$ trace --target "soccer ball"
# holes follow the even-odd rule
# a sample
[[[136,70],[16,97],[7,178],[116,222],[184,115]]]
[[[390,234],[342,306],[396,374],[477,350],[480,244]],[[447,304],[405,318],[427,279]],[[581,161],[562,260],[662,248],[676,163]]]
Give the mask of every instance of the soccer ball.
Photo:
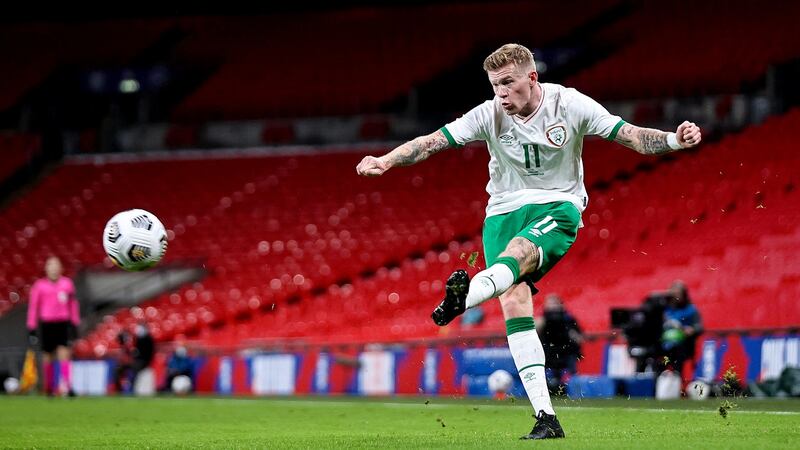
[[[12,377],[7,377],[4,381],[3,385],[5,390],[8,394],[13,394],[18,392],[20,387],[19,382],[16,378]]]
[[[189,392],[192,386],[192,381],[188,376],[184,375],[180,375],[173,378],[171,385],[172,391],[176,394],[185,394]]]
[[[133,209],[118,213],[109,220],[105,227],[103,235],[103,245],[106,253],[114,264],[127,271],[141,271],[154,266],[163,258],[167,249],[167,237],[165,229],[161,222],[153,213],[140,209]]]
[[[514,381],[512,375],[505,370],[500,369],[495,371],[489,376],[487,381],[489,390],[494,394],[505,394],[512,388]]]
[[[697,380],[690,382],[686,389],[688,397],[695,400],[703,400],[709,397],[711,389],[710,385],[701,380]]]

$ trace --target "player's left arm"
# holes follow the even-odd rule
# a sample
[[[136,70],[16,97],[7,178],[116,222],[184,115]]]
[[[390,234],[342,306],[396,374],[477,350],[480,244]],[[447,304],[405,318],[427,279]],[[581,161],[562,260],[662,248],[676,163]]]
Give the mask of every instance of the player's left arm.
[[[655,129],[639,127],[631,124],[626,123],[622,126],[614,139],[614,141],[645,155],[656,155],[693,147],[699,144],[702,138],[701,131],[699,127],[693,122],[685,121],[679,125],[674,133],[674,140],[670,138],[671,133]]]

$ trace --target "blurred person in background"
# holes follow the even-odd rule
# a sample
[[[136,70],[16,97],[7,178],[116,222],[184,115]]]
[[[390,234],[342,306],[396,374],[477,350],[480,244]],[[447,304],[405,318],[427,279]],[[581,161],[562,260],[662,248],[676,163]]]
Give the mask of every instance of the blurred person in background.
[[[117,361],[117,365],[115,371],[115,386],[118,393],[132,393],[135,382],[140,373],[151,365],[155,354],[155,346],[154,341],[146,325],[141,322],[135,326],[133,336],[129,332],[123,330],[118,334],[117,339],[121,348],[121,354]]]
[[[623,319],[617,325],[623,331],[627,344],[629,354],[636,362],[636,373],[653,373],[659,370],[660,361],[663,357],[662,353],[661,340],[663,333],[663,324],[664,310],[668,301],[669,294],[665,292],[651,292],[643,301],[640,307],[633,309],[621,309],[623,315],[615,319],[612,312],[612,321]]]
[[[560,297],[555,294],[550,294],[545,299],[542,317],[537,325],[544,350],[548,376],[548,386],[551,393],[558,393],[563,392],[563,385],[577,370],[577,362],[581,354],[581,345],[583,338],[581,330],[575,318],[566,310]]]
[[[671,368],[682,376],[683,368],[686,361],[695,358],[695,345],[698,337],[703,331],[700,313],[689,297],[687,285],[678,279],[671,285],[668,295],[668,301],[663,313],[664,323],[661,344],[664,355],[663,363],[665,369]]]
[[[595,135],[619,143],[641,154],[656,155],[696,146],[701,142],[701,133],[696,124],[685,121],[672,132],[635,126],[610,113],[596,101],[574,89],[551,83],[540,83],[533,55],[528,48],[517,44],[505,44],[484,59],[483,68],[494,91],[493,97],[436,131],[403,144],[381,157],[365,156],[355,168],[361,176],[380,176],[392,168],[413,165],[449,147],[460,147],[474,141],[485,141],[490,154],[488,191],[490,195],[483,230],[484,254],[487,268],[470,278],[465,270],[457,270],[447,279],[444,299],[430,315],[436,325],[445,326],[468,309],[498,297],[505,318],[509,347],[535,414],[536,424],[522,439],[564,438],[565,434],[557,418],[549,395],[545,373],[545,353],[534,326],[532,297],[537,291],[534,285],[556,265],[574,243],[588,199],[583,180],[582,152],[584,136]]]
[[[192,381],[192,391],[194,387],[194,364],[192,358],[188,356],[188,352],[185,346],[181,345],[176,347],[168,362],[167,368],[166,379],[161,389],[162,392],[166,392],[171,390],[172,383],[175,378],[182,375],[189,377]]]
[[[150,367],[155,355],[155,344],[147,326],[143,322],[136,325],[134,332],[134,343],[132,357],[132,369],[133,371],[132,378],[134,382],[142,371]]]
[[[63,276],[63,267],[59,258],[52,256],[46,260],[44,270],[46,276],[36,281],[31,289],[28,307],[27,324],[31,344],[39,343],[43,354],[44,390],[47,395],[74,395],[71,386],[71,344],[77,337],[77,328],[80,323],[79,303],[76,296],[74,284],[70,278]]]
[[[114,374],[114,380],[115,388],[118,393],[129,393],[132,389],[131,374],[133,358],[133,341],[132,337],[128,331],[123,330],[117,334],[117,341],[120,347],[120,353],[117,359]]]

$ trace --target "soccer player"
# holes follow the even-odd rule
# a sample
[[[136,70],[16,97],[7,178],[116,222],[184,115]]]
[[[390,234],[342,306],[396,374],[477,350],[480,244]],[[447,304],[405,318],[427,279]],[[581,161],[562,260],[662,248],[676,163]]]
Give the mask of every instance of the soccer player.
[[[37,341],[37,333],[41,340],[41,348],[43,352],[44,388],[46,394],[73,395],[71,387],[71,357],[70,344],[77,336],[77,328],[80,322],[79,315],[79,306],[72,280],[62,275],[63,267],[59,259],[53,256],[47,259],[45,265],[46,277],[36,281],[31,289],[27,317],[27,325],[32,341]],[[57,360],[58,368],[54,368],[53,359]],[[36,331],[40,328],[40,334]]]
[[[396,148],[381,157],[367,156],[356,166],[357,173],[364,176],[379,176],[394,167],[415,164],[448,147],[458,147],[473,141],[486,141],[490,155],[488,192],[490,196],[483,231],[484,254],[487,266],[470,281],[465,270],[457,270],[447,279],[445,299],[434,310],[431,316],[436,325],[444,326],[466,310],[498,296],[506,323],[509,347],[536,416],[534,428],[523,439],[564,438],[564,432],[555,414],[546,385],[544,352],[534,326],[532,297],[537,291],[534,285],[559,261],[574,242],[588,198],[584,185],[581,155],[584,135],[596,135],[617,142],[642,154],[655,155],[697,145],[701,139],[700,129],[693,123],[683,121],[674,133],[637,127],[610,113],[594,100],[575,90],[559,85],[539,82],[532,53],[522,45],[506,44],[485,58],[483,67],[494,90],[494,96],[432,134],[419,137]]]

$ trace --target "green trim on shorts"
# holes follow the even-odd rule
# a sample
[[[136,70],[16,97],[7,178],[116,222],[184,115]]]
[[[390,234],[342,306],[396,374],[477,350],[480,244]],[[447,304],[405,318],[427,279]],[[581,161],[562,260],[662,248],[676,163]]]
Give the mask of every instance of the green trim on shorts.
[[[532,317],[520,317],[518,318],[512,318],[505,321],[506,325],[507,335],[511,335],[518,332],[529,331],[535,329],[535,325]]]
[[[447,140],[450,145],[450,146],[459,148],[464,146],[462,145],[457,144],[451,133],[449,132],[445,126],[444,126],[440,128],[440,129],[447,139]]]
[[[514,277],[514,282],[516,283],[520,276],[520,272],[519,263],[514,258],[509,256],[501,257],[496,259],[494,264],[502,264],[509,268],[512,272]]]
[[[626,123],[624,120],[620,120],[615,126],[612,130],[608,137],[606,139],[610,141],[614,141],[620,128]]]

